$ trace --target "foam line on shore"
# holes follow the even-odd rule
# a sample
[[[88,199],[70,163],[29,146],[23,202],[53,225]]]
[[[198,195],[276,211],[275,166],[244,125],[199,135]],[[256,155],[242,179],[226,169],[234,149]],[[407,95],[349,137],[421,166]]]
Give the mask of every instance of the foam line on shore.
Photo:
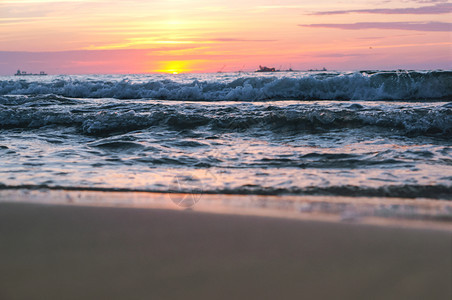
[[[0,190],[0,202],[11,202],[62,205],[111,207],[122,207],[148,209],[183,210],[220,214],[246,215],[332,222],[341,222],[413,228],[419,228],[452,231],[452,203],[449,201],[426,199],[387,198],[379,197],[347,197],[325,196],[274,196],[246,195],[154,193],[146,192],[114,192],[77,190],[73,191],[40,189],[36,190],[20,189],[22,190]]]

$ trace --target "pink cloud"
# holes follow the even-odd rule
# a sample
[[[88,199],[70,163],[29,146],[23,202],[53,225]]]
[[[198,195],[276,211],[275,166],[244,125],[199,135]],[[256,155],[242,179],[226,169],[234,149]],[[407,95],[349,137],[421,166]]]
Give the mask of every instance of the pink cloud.
[[[330,28],[351,30],[374,29],[384,29],[401,30],[424,31],[441,31],[448,32],[452,30],[452,23],[440,22],[359,22],[357,23],[335,24],[299,24],[298,26],[304,27],[321,28]]]
[[[426,6],[415,8],[397,8],[391,9],[387,8],[375,9],[346,10],[330,11],[324,11],[312,13],[314,15],[330,15],[339,14],[358,13],[362,13],[385,14],[446,14],[452,12],[452,3],[441,3],[434,5],[430,6]]]

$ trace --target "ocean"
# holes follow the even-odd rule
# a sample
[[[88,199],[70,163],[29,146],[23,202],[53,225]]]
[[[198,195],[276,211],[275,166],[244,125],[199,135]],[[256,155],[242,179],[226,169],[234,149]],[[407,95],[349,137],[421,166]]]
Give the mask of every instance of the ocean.
[[[426,198],[432,201],[452,199],[452,71],[398,71],[235,73],[187,74],[4,76],[0,76],[0,189],[55,189],[109,191],[142,191],[167,193],[273,195],[281,197],[310,195],[319,196]],[[452,208],[445,213],[452,218]]]

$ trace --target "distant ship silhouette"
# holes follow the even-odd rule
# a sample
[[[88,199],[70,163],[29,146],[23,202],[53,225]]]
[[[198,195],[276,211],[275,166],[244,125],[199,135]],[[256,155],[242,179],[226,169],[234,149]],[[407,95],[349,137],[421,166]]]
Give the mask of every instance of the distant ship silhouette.
[[[30,75],[37,76],[35,75],[39,76],[43,76],[48,75],[44,72],[42,71],[41,70],[39,74],[28,73],[25,71],[17,70],[16,74],[13,75],[18,76],[32,76]]]
[[[279,70],[277,70],[273,67],[269,68],[269,67],[259,65],[259,69],[254,72],[279,72]]]
[[[290,67],[289,69],[285,70],[281,70],[281,65],[279,70],[273,67],[268,67],[259,65],[259,69],[254,72],[299,72],[295,70],[294,70]]]

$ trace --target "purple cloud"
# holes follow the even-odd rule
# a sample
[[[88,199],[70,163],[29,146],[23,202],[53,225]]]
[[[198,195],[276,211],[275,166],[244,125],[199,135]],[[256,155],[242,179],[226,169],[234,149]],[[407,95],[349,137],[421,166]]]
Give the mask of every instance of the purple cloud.
[[[414,2],[423,3],[444,3],[448,1],[449,0],[418,0]]]
[[[442,3],[434,5],[420,7],[416,8],[397,8],[391,9],[387,8],[377,9],[370,9],[348,10],[328,11],[324,11],[312,13],[314,15],[331,15],[338,14],[361,13],[386,14],[444,14],[452,12],[452,3]]]
[[[447,32],[452,31],[452,23],[440,22],[358,22],[360,23],[340,24],[299,24],[298,26],[304,27],[323,28],[331,28],[351,30],[374,29],[386,29],[401,30],[424,31],[443,31]]]
[[[416,33],[414,34],[401,34],[397,35],[375,36],[361,37],[357,37],[357,39],[368,40],[374,40],[390,38],[402,37],[419,36],[426,35],[422,33]]]

